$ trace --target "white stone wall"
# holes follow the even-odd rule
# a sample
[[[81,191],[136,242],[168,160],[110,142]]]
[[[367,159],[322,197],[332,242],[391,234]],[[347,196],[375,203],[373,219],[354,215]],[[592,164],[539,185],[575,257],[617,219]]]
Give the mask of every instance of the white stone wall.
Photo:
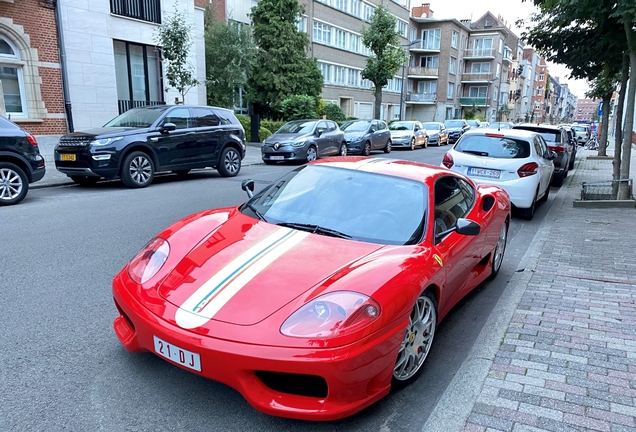
[[[226,19],[240,22],[250,24],[250,20],[249,15],[251,12],[251,8],[257,3],[253,0],[226,0]]]
[[[155,45],[156,24],[110,14],[110,4],[108,0],[58,0],[60,4],[67,60],[67,67],[75,130],[100,127],[118,114],[113,39],[150,45]],[[161,0],[162,14],[164,18],[173,12],[175,5],[182,11],[186,11],[194,31],[194,43],[190,57],[190,61],[194,66],[198,76],[204,79],[205,73],[205,59],[203,43],[203,12],[195,9],[192,0]],[[189,104],[206,104],[204,85],[187,93],[185,102]],[[179,93],[171,90],[164,94],[164,101],[172,104]],[[163,88],[168,89],[168,83],[164,81]]]

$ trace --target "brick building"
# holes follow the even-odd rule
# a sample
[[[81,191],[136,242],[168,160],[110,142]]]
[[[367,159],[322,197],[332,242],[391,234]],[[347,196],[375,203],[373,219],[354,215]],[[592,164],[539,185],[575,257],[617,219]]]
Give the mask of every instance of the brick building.
[[[54,2],[46,0],[0,0],[0,114],[8,116],[25,129],[34,134],[47,134],[64,133],[67,129],[64,105],[60,59],[58,48]]]
[[[594,117],[598,112],[598,106],[602,101],[599,99],[591,99],[578,99],[577,106],[574,118],[576,122],[591,123]]]

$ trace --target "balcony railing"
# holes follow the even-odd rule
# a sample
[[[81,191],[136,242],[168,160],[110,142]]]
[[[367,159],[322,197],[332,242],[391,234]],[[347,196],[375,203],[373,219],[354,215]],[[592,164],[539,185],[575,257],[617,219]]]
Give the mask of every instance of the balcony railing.
[[[503,60],[505,62],[512,63],[512,53],[507,51],[504,51]]]
[[[411,46],[410,45],[410,50],[415,51],[426,51],[439,52],[440,50],[440,46],[432,43],[427,44],[427,43],[422,42],[419,44],[415,44]]]
[[[406,100],[408,101],[415,102],[429,102],[431,103],[436,101],[436,93],[408,93],[407,96]]]
[[[473,97],[475,98],[467,97],[461,97],[460,100],[460,105],[465,106],[478,106],[476,107],[483,106],[487,106],[487,104],[488,98],[484,97]]]
[[[161,0],[110,0],[111,13],[114,14],[150,22],[161,24]]]
[[[464,52],[464,59],[469,58],[494,58],[495,56],[495,49],[490,48],[484,49],[476,48],[478,49],[465,49]]]
[[[120,115],[121,114],[133,108],[137,108],[147,106],[163,105],[167,104],[163,101],[149,101],[127,100],[118,100],[118,106]]]
[[[463,73],[461,77],[461,81],[463,82],[472,81],[477,81],[486,82],[491,81],[495,78],[493,73]]]
[[[437,68],[421,67],[409,67],[408,70],[408,75],[411,76],[432,76],[437,77],[439,74],[439,69]]]

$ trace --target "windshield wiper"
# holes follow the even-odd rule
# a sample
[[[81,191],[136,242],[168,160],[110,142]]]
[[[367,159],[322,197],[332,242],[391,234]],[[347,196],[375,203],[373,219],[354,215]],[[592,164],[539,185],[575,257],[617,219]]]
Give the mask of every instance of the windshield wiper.
[[[489,152],[470,150],[461,150],[462,152],[476,155],[483,156],[489,156]]]
[[[245,203],[245,206],[249,208],[260,220],[267,222],[267,220],[254,206],[249,203]]]
[[[295,223],[283,222],[276,225],[306,231],[317,234],[321,234],[339,238],[349,239],[353,237],[339,231],[313,224]]]

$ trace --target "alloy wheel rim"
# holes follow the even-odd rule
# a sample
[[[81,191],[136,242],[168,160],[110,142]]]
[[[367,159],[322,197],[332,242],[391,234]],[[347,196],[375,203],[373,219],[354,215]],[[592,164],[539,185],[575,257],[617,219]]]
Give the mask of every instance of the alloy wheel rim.
[[[240,162],[238,154],[234,151],[229,151],[226,155],[225,157],[224,164],[227,171],[233,174],[238,172]]]
[[[393,373],[394,378],[401,381],[407,380],[417,373],[421,367],[430,351],[434,336],[437,317],[434,303],[427,295],[421,295],[414,306],[409,318],[409,322],[406,333],[401,345],[395,367]]]
[[[307,152],[307,160],[310,162],[316,160],[316,152],[314,148],[312,147],[310,147]]]
[[[415,139],[414,137],[411,141],[411,149],[414,150],[415,148]]]
[[[152,168],[149,160],[145,157],[141,156],[136,156],[131,162],[129,169],[130,174],[132,178],[136,183],[141,184],[148,182],[151,176]]]
[[[346,145],[343,144],[341,147],[340,155],[342,156],[346,156],[347,154],[347,149]]]
[[[387,150],[390,151],[391,151],[392,147],[391,142],[388,142],[387,145]]]
[[[504,222],[498,241],[495,251],[494,260],[494,265],[495,271],[498,271],[502,263],[506,244],[507,236],[507,226]]]
[[[24,186],[21,178],[17,172],[8,168],[4,168],[0,170],[0,199],[5,200],[12,200],[19,196]]]

